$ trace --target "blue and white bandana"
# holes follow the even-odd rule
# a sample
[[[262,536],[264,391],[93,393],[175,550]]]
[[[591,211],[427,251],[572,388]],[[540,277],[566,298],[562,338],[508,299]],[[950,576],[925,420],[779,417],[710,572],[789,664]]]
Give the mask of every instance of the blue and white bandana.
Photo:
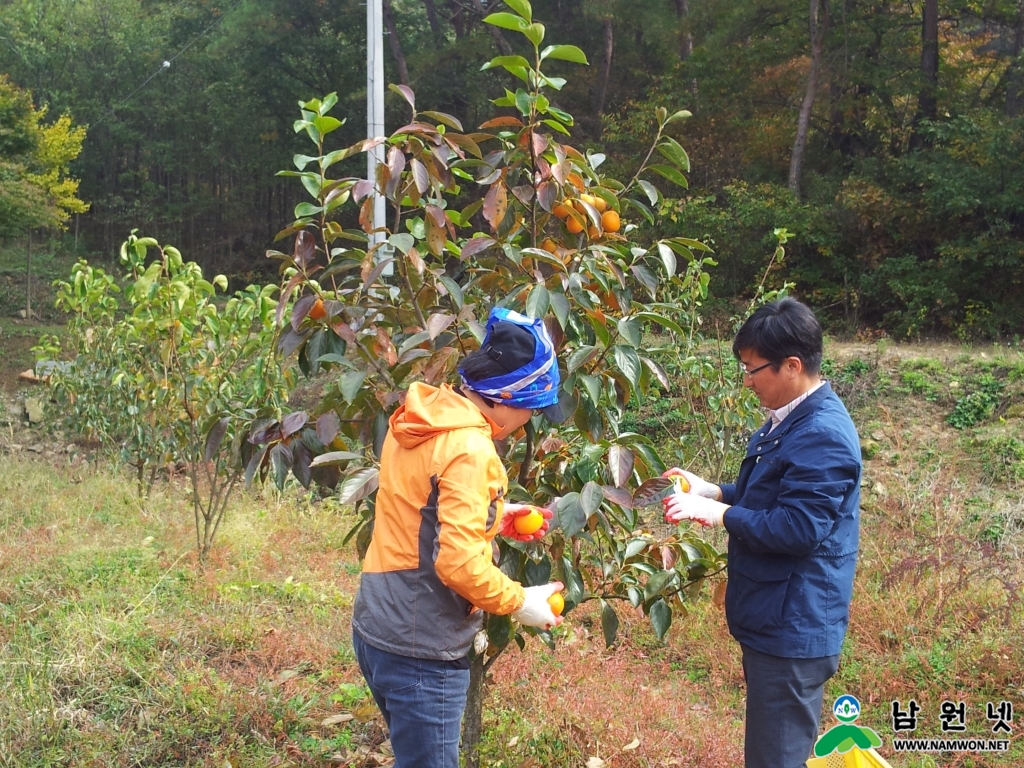
[[[497,306],[490,311],[482,348],[486,348],[490,341],[495,323],[507,322],[528,330],[535,339],[535,349],[532,361],[510,373],[487,379],[470,382],[462,375],[464,386],[490,401],[522,409],[544,409],[557,403],[559,398],[560,378],[555,351],[548,332],[541,319],[532,319],[517,312]]]

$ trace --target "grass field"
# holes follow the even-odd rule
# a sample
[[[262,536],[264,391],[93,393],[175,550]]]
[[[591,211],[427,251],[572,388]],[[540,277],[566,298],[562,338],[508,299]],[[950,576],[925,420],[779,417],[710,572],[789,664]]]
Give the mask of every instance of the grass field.
[[[353,520],[332,500],[314,501],[297,487],[236,496],[207,567],[198,566],[186,486],[176,478],[161,482],[143,504],[132,481],[102,460],[84,461],[56,436],[11,428],[0,439],[0,766],[227,766],[388,765],[386,735],[351,654],[349,618],[360,569],[352,548],[341,543]],[[1024,608],[1022,604],[1024,520],[1024,357],[1017,347],[897,346],[885,342],[830,345],[827,373],[850,407],[866,446],[861,553],[850,628],[839,673],[829,684],[823,728],[833,724],[827,709],[837,694],[854,693],[864,706],[859,724],[873,727],[886,742],[881,751],[896,768],[1024,766],[1023,721],[1014,719],[1009,751],[1003,753],[893,754],[890,702],[915,700],[921,707],[916,737],[943,737],[939,717],[942,701],[965,702],[967,737],[993,738],[985,704],[1012,701],[1016,717],[1024,718]],[[502,657],[494,666],[485,710],[484,763],[492,768],[741,766],[743,694],[738,648],[706,592],[660,643],[642,619],[626,614],[615,648],[604,648],[598,613],[586,606],[570,613],[553,652],[535,641]],[[54,452],[49,456],[5,449],[12,443],[37,443]],[[657,428],[665,411],[660,406],[634,415]],[[5,380],[5,404],[24,396]]]

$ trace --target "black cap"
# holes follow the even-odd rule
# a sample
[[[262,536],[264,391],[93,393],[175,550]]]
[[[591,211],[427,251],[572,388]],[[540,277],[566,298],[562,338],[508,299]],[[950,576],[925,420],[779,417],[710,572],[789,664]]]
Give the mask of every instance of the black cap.
[[[573,394],[561,388],[558,393],[558,402],[540,410],[541,414],[550,422],[558,424],[562,423],[568,419],[575,411],[578,405],[578,400]]]
[[[536,340],[531,332],[525,328],[510,322],[498,322],[493,325],[488,343],[481,349],[509,374],[527,365],[533,361],[536,349]]]

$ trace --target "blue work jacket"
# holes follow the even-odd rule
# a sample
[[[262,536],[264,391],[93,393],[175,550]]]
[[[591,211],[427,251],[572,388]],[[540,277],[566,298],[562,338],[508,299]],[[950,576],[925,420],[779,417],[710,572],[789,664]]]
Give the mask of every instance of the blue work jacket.
[[[736,484],[722,486],[723,501],[730,506],[723,521],[729,533],[728,558],[729,579],[724,607],[731,634],[741,643],[762,653],[789,658],[817,658],[839,654],[848,623],[859,537],[859,503],[862,466],[859,439],[850,415],[827,382],[793,410],[773,432],[770,421],[752,435]]]

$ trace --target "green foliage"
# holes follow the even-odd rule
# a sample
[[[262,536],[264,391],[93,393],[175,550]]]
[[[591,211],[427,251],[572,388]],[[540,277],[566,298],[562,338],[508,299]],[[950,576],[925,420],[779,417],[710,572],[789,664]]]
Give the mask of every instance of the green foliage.
[[[69,115],[64,115],[48,126],[42,122],[48,110],[34,108],[31,94],[13,85],[5,74],[0,79],[0,237],[22,236],[35,227],[50,226],[62,227],[71,213],[85,212],[89,207],[76,197],[79,182],[68,175],[69,164],[79,155],[85,135],[84,127],[73,128]]]
[[[963,429],[971,427],[991,417],[1000,402],[1005,384],[986,372],[979,378],[976,388],[959,398],[947,419],[947,423],[957,429]]]
[[[182,463],[191,481],[198,550],[203,557],[208,553],[232,492],[254,449],[245,439],[253,419],[278,416],[290,382],[273,359],[262,355],[273,335],[273,288],[250,287],[224,300],[216,294],[228,285],[223,275],[205,281],[198,265],[184,261],[178,249],[132,235],[122,247],[124,310],[121,305],[122,284],[111,275],[82,261],[74,266],[70,280],[58,284],[57,305],[71,315],[64,343],[74,359],[58,367],[49,381],[66,429],[97,442],[136,468],[141,493],[160,468]],[[44,338],[38,354],[52,357],[58,350],[55,338]],[[156,259],[149,259],[150,248],[156,250]]]

